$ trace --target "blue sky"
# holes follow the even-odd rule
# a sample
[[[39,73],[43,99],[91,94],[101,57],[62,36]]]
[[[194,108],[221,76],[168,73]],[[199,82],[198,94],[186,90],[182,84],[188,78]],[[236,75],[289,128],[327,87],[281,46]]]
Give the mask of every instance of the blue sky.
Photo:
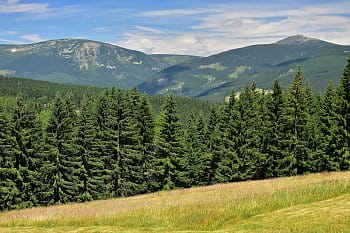
[[[9,44],[32,43],[48,39],[67,38],[83,38],[106,42],[148,53],[162,53],[208,55],[231,49],[254,44],[271,43],[288,36],[298,34],[302,34],[340,44],[350,44],[350,1],[298,0],[290,1],[274,0],[270,1],[266,0],[259,1],[255,0],[139,0],[79,0],[75,1],[61,0],[0,0],[0,44]]]

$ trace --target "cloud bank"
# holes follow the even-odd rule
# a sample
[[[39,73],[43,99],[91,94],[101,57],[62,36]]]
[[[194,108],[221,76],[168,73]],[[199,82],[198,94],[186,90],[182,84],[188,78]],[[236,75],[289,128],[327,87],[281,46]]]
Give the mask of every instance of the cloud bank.
[[[138,24],[131,31],[124,33],[124,38],[116,43],[122,46],[143,51],[147,53],[164,53],[208,55],[231,49],[249,45],[274,42],[285,37],[298,34],[302,34],[340,44],[350,44],[350,2],[332,2],[324,4],[307,4],[293,5],[279,1],[270,3],[266,2],[262,4],[238,4],[212,5],[206,9],[171,9],[143,12],[139,15],[143,17],[152,19],[157,18],[159,22],[166,21],[182,22],[180,20],[194,22],[181,30],[166,31],[155,24],[149,27]]]

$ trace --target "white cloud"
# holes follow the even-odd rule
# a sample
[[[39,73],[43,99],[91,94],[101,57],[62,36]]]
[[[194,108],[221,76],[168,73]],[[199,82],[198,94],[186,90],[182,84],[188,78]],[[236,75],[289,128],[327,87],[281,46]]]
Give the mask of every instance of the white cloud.
[[[42,38],[41,39],[40,35],[36,34],[28,34],[26,35],[21,35],[20,37],[23,39],[33,42],[38,42],[46,40]]]
[[[0,14],[17,13],[32,13],[45,12],[48,8],[48,4],[44,3],[19,3],[19,1],[17,0],[9,0],[5,1],[0,1]]]
[[[240,4],[214,5],[205,9],[173,9],[143,12],[141,15],[147,18],[158,16],[160,23],[165,16],[168,20],[177,17],[176,20],[180,20],[192,22],[192,25],[185,28],[181,31],[161,30],[154,26],[151,28],[140,25],[137,25],[127,33],[124,34],[124,38],[118,42],[119,45],[149,53],[169,53],[184,54],[207,55],[213,54],[218,52],[249,45],[274,42],[285,37],[297,34],[302,34],[340,44],[350,44],[350,2],[333,2],[326,4],[299,5],[297,4],[276,2],[260,4]]]

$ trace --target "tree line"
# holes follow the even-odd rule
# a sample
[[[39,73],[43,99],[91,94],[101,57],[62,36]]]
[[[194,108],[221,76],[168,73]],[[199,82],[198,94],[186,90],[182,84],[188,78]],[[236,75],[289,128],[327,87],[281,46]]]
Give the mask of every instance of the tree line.
[[[18,95],[14,111],[9,113],[0,104],[0,210],[49,205],[121,197],[176,188],[246,180],[296,175],[314,172],[350,170],[350,58],[338,85],[336,88],[330,83],[325,94],[314,94],[309,85],[304,84],[301,70],[297,71],[294,81],[289,88],[283,89],[277,80],[273,83],[272,91],[261,91],[253,85],[248,85],[238,93],[232,92],[227,103],[219,107],[214,106],[208,115],[193,113],[186,122],[180,121],[176,103],[173,96],[167,97],[158,116],[154,114],[149,99],[135,90],[125,91],[115,88],[103,90],[96,99],[86,94],[78,106],[71,96],[57,94],[49,106],[50,111],[45,122],[39,117],[40,109],[32,102]]]

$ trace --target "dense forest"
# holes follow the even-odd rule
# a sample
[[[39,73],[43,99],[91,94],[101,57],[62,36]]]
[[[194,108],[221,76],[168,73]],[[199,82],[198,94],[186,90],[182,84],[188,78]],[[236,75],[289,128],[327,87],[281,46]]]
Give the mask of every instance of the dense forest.
[[[304,84],[301,70],[297,71],[294,81],[288,89],[282,89],[278,81],[273,84],[271,93],[257,90],[254,84],[246,86],[238,95],[233,92],[225,105],[212,105],[211,112],[193,112],[186,121],[180,121],[177,101],[169,95],[163,103],[160,114],[155,114],[148,97],[139,93],[136,89],[125,91],[118,89],[101,89],[97,95],[84,94],[79,102],[72,95],[59,93],[43,107],[40,101],[19,95],[12,110],[8,110],[9,102],[14,99],[2,99],[0,109],[0,210],[68,203],[128,196],[161,190],[236,181],[295,175],[314,172],[346,170],[350,170],[350,58],[338,85],[334,88],[330,82],[325,95],[314,94],[308,84]],[[42,111],[46,111],[46,115],[42,118]]]
[[[0,103],[4,97],[6,102],[10,102],[7,107],[8,110],[12,110],[13,103],[15,98],[8,98],[11,97],[16,97],[20,93],[23,98],[24,99],[35,102],[37,106],[44,110],[55,97],[58,92],[63,96],[70,95],[75,104],[79,107],[84,96],[88,96],[95,100],[104,90],[104,88],[90,86],[67,84],[54,83],[52,82],[38,80],[34,80],[22,78],[8,77],[0,75]],[[212,107],[217,106],[217,102],[203,100],[177,96],[174,96],[174,100],[178,108],[179,117],[181,122],[185,122],[189,120],[191,113],[198,114],[202,112],[206,118]],[[156,115],[160,114],[161,108],[167,98],[164,96],[151,96],[147,96],[151,104],[153,110]]]

